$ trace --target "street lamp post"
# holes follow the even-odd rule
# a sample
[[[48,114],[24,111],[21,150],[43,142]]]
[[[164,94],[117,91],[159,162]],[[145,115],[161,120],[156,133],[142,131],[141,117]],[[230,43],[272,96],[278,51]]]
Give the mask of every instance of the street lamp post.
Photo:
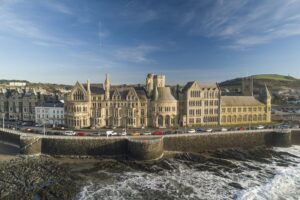
[[[5,113],[3,113],[2,116],[2,121],[3,119],[2,123],[2,127],[4,130],[5,126]]]

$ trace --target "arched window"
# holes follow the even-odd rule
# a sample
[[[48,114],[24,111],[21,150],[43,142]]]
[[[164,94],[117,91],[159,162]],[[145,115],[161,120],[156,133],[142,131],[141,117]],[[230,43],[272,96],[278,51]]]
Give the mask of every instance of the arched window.
[[[84,93],[83,95],[82,91],[78,90],[77,91],[73,93],[73,100],[78,101],[83,101],[84,99]]]

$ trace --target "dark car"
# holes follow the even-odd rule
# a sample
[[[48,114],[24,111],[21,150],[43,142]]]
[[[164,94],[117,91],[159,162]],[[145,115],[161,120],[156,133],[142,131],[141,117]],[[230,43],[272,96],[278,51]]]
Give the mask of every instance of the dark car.
[[[153,134],[151,135],[163,135],[163,132],[161,131],[156,131],[151,133]]]
[[[172,131],[166,131],[162,134],[167,135],[168,135],[172,134]]]
[[[201,128],[197,128],[196,131],[198,133],[207,131],[205,129]]]

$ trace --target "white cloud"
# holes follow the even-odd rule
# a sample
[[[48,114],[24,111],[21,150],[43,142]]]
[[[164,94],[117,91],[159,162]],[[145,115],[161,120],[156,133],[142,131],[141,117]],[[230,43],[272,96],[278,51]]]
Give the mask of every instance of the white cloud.
[[[18,14],[10,10],[5,7],[0,7],[0,32],[15,36],[22,37],[31,38],[35,44],[46,46],[62,45],[65,46],[84,45],[85,43],[81,41],[76,39],[68,38],[56,37],[47,33],[47,31],[45,31],[39,26],[32,21],[26,19],[22,17],[17,15]]]
[[[269,42],[280,38],[284,38],[292,36],[300,35],[300,16],[299,18],[300,1],[294,0],[279,1],[267,0],[258,1],[246,0],[234,0],[230,1],[214,1],[208,5],[208,8],[204,11],[203,6],[199,5],[195,5],[188,10],[181,18],[181,26],[188,29],[189,34],[211,37],[216,37],[228,42],[228,47],[238,49],[242,49]],[[199,4],[203,4],[203,0],[197,3]]]
[[[60,13],[69,15],[73,15],[73,12],[70,7],[67,6],[58,1],[50,0],[52,1],[46,1],[44,2],[47,7],[52,10]]]
[[[159,18],[159,15],[157,11],[153,9],[149,8],[148,4],[145,2],[144,1],[132,0],[127,3],[124,10],[121,14],[123,17],[127,18],[127,22],[132,23],[143,24],[149,22],[150,22]]]
[[[147,56],[152,53],[156,51],[160,50],[160,48],[156,46],[148,45],[137,45],[139,46],[131,47],[121,48],[116,51],[116,56],[118,59],[130,62],[139,63],[143,63],[154,62]]]

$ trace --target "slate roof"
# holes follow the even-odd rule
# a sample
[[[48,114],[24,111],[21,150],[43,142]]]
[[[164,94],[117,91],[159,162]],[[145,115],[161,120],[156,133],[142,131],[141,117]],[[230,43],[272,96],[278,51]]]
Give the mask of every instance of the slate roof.
[[[255,97],[251,96],[222,96],[221,99],[221,106],[263,106],[264,104],[256,99]]]
[[[170,87],[158,87],[157,89],[158,95],[157,93],[157,98],[155,100],[159,102],[166,101],[177,101],[173,95],[171,93]]]
[[[90,84],[91,93],[93,94],[100,95],[105,93],[105,89],[104,91],[102,84]],[[82,84],[85,90],[87,91],[87,84]]]

